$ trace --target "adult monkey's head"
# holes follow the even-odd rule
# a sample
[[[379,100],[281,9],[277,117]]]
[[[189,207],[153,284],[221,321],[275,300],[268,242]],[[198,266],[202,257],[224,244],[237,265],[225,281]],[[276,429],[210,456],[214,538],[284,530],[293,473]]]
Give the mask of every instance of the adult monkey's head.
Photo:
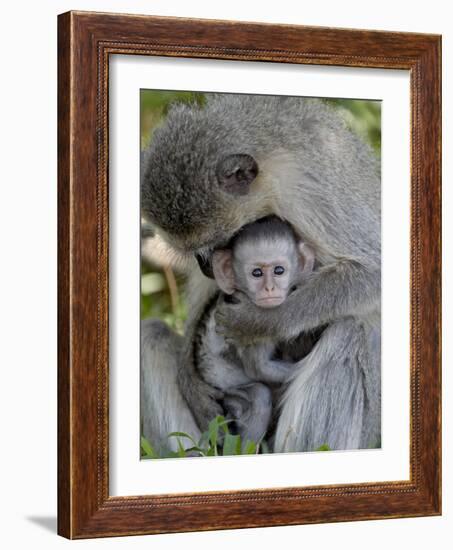
[[[179,250],[203,255],[226,243],[242,226],[270,213],[267,198],[260,188],[260,173],[258,148],[250,136],[253,131],[249,124],[244,124],[247,113],[238,119],[238,110],[232,117],[230,110],[235,99],[231,97],[227,105],[221,101],[211,100],[206,108],[195,105],[176,105],[171,108],[164,125],[155,131],[150,147],[145,153],[142,164],[142,180],[141,187],[143,216],[156,227],[161,236]]]

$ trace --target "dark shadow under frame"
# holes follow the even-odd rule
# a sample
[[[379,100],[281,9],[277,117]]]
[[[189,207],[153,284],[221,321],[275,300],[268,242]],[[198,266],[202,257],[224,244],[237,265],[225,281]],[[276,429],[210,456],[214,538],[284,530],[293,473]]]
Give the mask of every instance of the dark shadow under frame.
[[[440,76],[441,37],[434,35],[354,30],[80,12],[71,12],[58,16],[58,233],[58,332],[58,533],[69,538],[78,538],[386,518],[437,515],[441,513],[440,365],[441,235],[440,117],[441,101]],[[111,54],[207,58],[409,70],[411,82],[411,349],[410,356],[411,422],[410,481],[152,496],[110,497],[108,479],[108,64]]]

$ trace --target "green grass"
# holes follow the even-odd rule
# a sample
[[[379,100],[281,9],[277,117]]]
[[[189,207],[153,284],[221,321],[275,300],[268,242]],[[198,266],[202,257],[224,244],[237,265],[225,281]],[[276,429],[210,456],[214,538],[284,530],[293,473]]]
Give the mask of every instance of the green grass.
[[[141,458],[146,459],[173,458],[196,457],[226,456],[249,455],[266,454],[270,452],[267,442],[263,440],[257,442],[248,440],[243,441],[240,435],[231,434],[228,425],[231,421],[226,419],[222,416],[218,416],[210,422],[207,430],[202,434],[198,440],[184,432],[173,432],[167,435],[168,440],[175,438],[177,442],[177,451],[170,450],[168,446],[158,450],[145,438],[141,436]],[[315,450],[318,451],[331,451],[330,447],[325,443]]]
[[[242,441],[240,435],[231,434],[228,425],[231,421],[227,420],[222,416],[218,416],[209,423],[208,429],[197,440],[187,433],[181,432],[172,432],[166,437],[169,439],[176,439],[177,443],[177,451],[170,450],[169,448],[165,448],[158,450],[144,437],[141,438],[141,457],[146,459],[167,458],[198,457],[220,456],[253,455],[268,452],[268,445],[263,441],[255,442],[250,440]]]

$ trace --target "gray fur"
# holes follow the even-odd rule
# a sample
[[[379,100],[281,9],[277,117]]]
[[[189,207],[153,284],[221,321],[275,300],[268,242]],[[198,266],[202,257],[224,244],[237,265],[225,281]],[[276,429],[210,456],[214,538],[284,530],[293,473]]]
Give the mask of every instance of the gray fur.
[[[254,383],[231,389],[224,398],[224,405],[227,411],[227,419],[231,419],[235,421],[238,433],[241,435],[241,440],[244,444],[248,441],[256,442],[260,442],[268,429],[272,413],[272,393],[268,386],[258,383]]]
[[[152,444],[157,453],[168,449],[176,451],[176,439],[167,437],[169,433],[176,431],[183,431],[197,438],[201,435],[192,415],[178,388],[177,379],[179,352],[182,346],[182,338],[167,327],[165,323],[154,319],[147,319],[141,322],[141,373],[140,384],[142,433]]]
[[[371,328],[367,323],[352,318],[333,323],[325,330],[324,335],[311,353],[302,360],[293,371],[293,375],[280,401],[280,414],[275,437],[274,452],[284,452],[297,449],[306,450],[315,450],[326,443],[332,450],[365,448],[378,445],[380,440],[379,426],[380,422],[379,393],[380,385],[379,350],[368,349]]]
[[[320,442],[335,448],[357,448],[375,445],[380,431],[380,350],[378,345],[380,334],[380,191],[379,167],[369,147],[348,130],[333,109],[317,99],[255,96],[218,95],[209,98],[206,106],[177,106],[171,109],[165,125],[157,131],[145,156],[142,183],[143,214],[163,238],[178,250],[209,256],[213,249],[225,245],[244,225],[267,215],[274,214],[289,222],[300,237],[312,247],[317,261],[316,269],[282,306],[263,312],[242,295],[237,304],[225,304],[216,309],[216,323],[223,326],[225,336],[239,342],[259,342],[271,337],[285,342],[322,325],[328,325],[311,353],[301,361],[282,399],[277,426],[275,450],[311,450]],[[192,299],[194,306],[188,326],[179,376],[179,386],[198,424],[203,427],[218,409],[217,396],[196,373],[190,351],[195,328],[207,302]],[[223,187],[216,175],[217,166],[227,155],[247,154],[257,161],[258,175],[249,184],[249,193],[235,194]],[[202,275],[193,271],[190,285],[192,289],[206,288],[204,300],[208,300],[213,288]],[[167,413],[179,417],[179,410],[174,409]]]
[[[197,370],[203,380],[222,391],[224,395],[223,404],[227,418],[235,421],[236,427],[244,443],[248,440],[258,442],[264,437],[269,426],[272,412],[272,399],[271,390],[264,384],[272,384],[281,383],[289,376],[291,364],[270,360],[274,347],[262,345],[241,348],[228,341],[216,331],[215,312],[218,303],[224,299],[220,295],[217,301],[210,307],[201,321],[197,334],[194,353]]]
[[[237,247],[245,245],[253,247],[254,245],[263,243],[265,241],[271,243],[281,242],[295,245],[297,238],[290,225],[284,222],[280,218],[273,216],[269,216],[260,220],[248,224],[241,229],[230,241],[228,246],[235,251]]]

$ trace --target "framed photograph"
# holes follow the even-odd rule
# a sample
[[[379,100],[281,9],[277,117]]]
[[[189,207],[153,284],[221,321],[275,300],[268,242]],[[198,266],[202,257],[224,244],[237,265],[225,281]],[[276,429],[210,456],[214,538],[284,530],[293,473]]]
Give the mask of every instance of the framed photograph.
[[[58,426],[58,532],[67,538],[80,538],[436,515],[441,514],[440,241],[441,184],[440,73],[441,38],[434,35],[78,12],[59,15],[58,140],[59,269]]]

